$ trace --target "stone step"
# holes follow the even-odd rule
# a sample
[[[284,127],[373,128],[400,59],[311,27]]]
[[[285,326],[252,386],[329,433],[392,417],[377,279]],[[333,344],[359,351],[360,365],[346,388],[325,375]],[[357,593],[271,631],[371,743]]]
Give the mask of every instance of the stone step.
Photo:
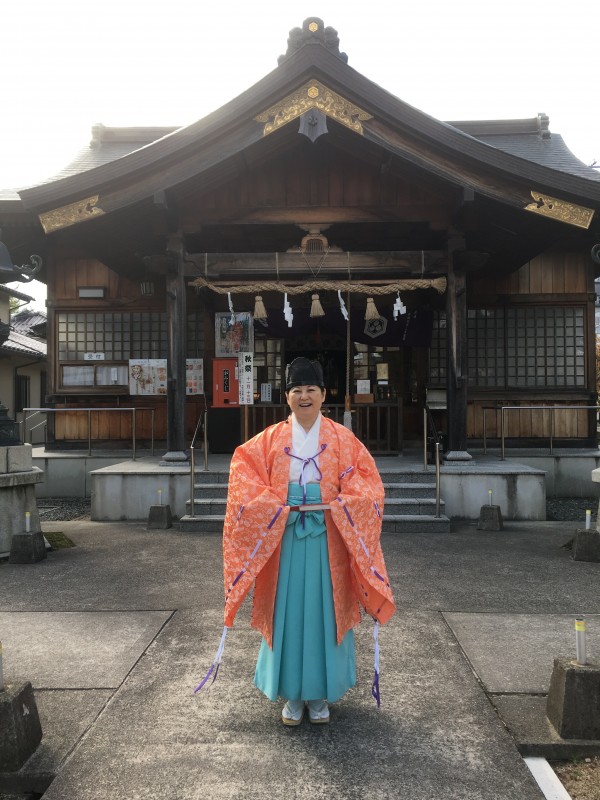
[[[406,515],[431,514],[435,511],[435,497],[402,497],[392,498],[386,497],[384,514],[402,514]],[[218,515],[224,518],[226,505],[226,497],[217,498],[212,497],[208,498],[194,498],[194,509],[195,515]],[[186,501],[186,511],[190,510],[192,501]],[[440,505],[442,511],[446,507],[442,499]]]
[[[206,472],[196,469],[194,477],[195,484],[209,485],[220,484],[227,484],[229,477],[229,471],[206,471]]]
[[[395,515],[383,515],[382,533],[440,532],[450,532],[450,519],[444,515],[436,517],[432,514],[399,514]],[[222,533],[224,518],[220,515],[210,515],[205,514],[192,517],[188,515],[183,516],[177,521],[173,523],[173,527],[183,532],[214,533]]]
[[[408,482],[386,483],[384,485],[386,498],[398,498],[402,497],[406,498],[429,497],[434,496],[435,492],[435,482]],[[197,500],[227,498],[228,483],[195,483],[195,496]]]
[[[207,498],[205,499],[216,498],[226,498],[228,490],[228,483],[195,483],[194,486],[195,492],[194,496],[198,499]]]
[[[431,497],[435,497],[435,483],[427,482],[400,482],[396,483],[384,483],[386,503],[389,499],[396,498],[410,498]]]
[[[406,533],[429,532],[450,533],[450,519],[444,515],[437,517],[433,515],[420,514],[416,515],[405,514],[401,515],[384,515],[382,529],[382,533]]]
[[[435,486],[435,469],[430,465],[426,473],[422,468],[408,468],[404,469],[398,468],[389,469],[384,468],[379,471],[384,485],[390,483],[433,483]],[[228,484],[229,471],[208,471],[206,472],[196,469],[195,476],[195,484],[200,484],[204,486],[218,484]]]

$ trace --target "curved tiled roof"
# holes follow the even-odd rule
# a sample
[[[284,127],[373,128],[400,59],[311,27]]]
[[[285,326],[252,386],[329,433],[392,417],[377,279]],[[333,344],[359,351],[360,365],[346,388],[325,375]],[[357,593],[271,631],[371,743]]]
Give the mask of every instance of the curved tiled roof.
[[[88,192],[101,194],[105,213],[124,207],[198,176],[261,140],[262,130],[255,117],[309,80],[322,80],[334,93],[341,92],[346,100],[363,108],[372,118],[363,125],[365,138],[393,154],[454,183],[466,184],[486,195],[521,206],[532,186],[541,191],[560,191],[560,195],[600,203],[600,175],[573,156],[560,136],[550,134],[544,114],[530,120],[452,123],[443,123],[402,101],[346,64],[339,51],[335,30],[325,29],[320,40],[322,21],[312,17],[290,41],[290,48],[278,67],[236,98],[192,125],[181,128],[137,128],[117,129],[95,126],[92,142],[56,178],[18,192],[24,208],[37,212],[81,199]]]
[[[15,355],[15,354],[24,355],[45,359],[47,354],[47,345],[46,341],[22,334],[11,328],[7,339],[0,345],[0,351]]]
[[[499,150],[541,165],[590,180],[600,181],[600,170],[585,164],[573,154],[560,134],[550,132],[548,116],[539,113],[536,118],[520,120],[494,120],[450,122],[448,124]]]

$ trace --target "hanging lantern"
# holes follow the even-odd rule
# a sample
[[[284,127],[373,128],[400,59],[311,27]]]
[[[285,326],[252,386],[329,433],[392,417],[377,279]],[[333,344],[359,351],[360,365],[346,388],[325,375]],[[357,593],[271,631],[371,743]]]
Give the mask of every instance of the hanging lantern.
[[[365,320],[379,319],[380,315],[375,305],[373,298],[369,297],[367,300],[367,304],[365,314]]]
[[[312,296],[312,301],[310,313],[311,318],[317,317],[321,317],[325,315],[324,311],[320,302],[319,295],[314,293]]]
[[[267,320],[267,313],[261,295],[256,295],[255,297],[254,320]]]

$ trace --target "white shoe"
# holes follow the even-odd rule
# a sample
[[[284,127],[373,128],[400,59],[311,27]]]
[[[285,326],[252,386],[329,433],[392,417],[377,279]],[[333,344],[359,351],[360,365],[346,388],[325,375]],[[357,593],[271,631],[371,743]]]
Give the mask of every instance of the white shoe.
[[[305,704],[303,700],[288,700],[282,710],[282,721],[284,725],[293,726],[301,725],[304,715]]]
[[[307,702],[310,722],[314,724],[325,724],[329,722],[330,715],[327,701],[323,700],[312,700]]]

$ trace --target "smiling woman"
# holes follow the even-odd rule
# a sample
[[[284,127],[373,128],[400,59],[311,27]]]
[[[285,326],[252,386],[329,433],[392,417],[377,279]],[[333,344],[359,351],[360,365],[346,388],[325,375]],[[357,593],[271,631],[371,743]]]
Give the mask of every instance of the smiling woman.
[[[223,539],[225,590],[225,629],[213,665],[197,690],[203,687],[222,659],[225,637],[247,592],[254,586],[252,624],[263,636],[255,671],[254,683],[270,700],[285,699],[281,718],[284,725],[299,726],[307,709],[309,721],[314,724],[329,723],[329,704],[339,700],[356,681],[353,628],[360,622],[360,604],[375,621],[375,667],[372,693],[379,706],[378,625],[386,622],[396,610],[379,542],[384,502],[383,485],[372,456],[352,432],[320,414],[325,395],[322,364],[300,356],[287,367],[285,389],[291,412],[289,419],[269,427],[236,449],[231,462]]]

